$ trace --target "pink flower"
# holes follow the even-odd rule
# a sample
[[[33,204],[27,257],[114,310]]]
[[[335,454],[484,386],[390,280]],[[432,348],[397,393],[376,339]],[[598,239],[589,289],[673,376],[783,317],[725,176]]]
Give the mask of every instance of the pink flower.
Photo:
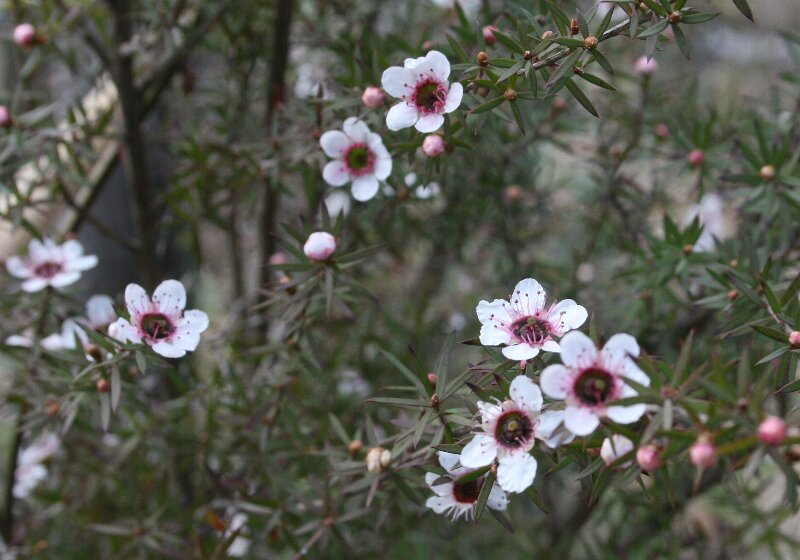
[[[305,254],[309,259],[320,262],[327,261],[336,250],[336,240],[334,236],[326,232],[313,232],[309,237],[304,245],[303,249]]]
[[[787,427],[786,423],[781,417],[771,416],[766,418],[759,424],[757,432],[759,440],[766,445],[775,446],[782,445],[786,439],[787,435]]]
[[[626,406],[614,405],[615,400],[634,397],[639,393],[626,383],[627,378],[643,386],[649,386],[650,378],[637,367],[632,358],[639,355],[639,347],[634,337],[627,334],[615,334],[599,352],[592,339],[578,331],[572,331],[560,340],[562,365],[558,364],[551,365],[544,369],[541,378],[542,389],[548,397],[566,400],[565,427],[576,435],[583,436],[590,434],[599,424],[601,418],[607,417],[618,423],[627,424],[637,421],[645,412],[645,404],[641,403]]]
[[[36,31],[34,26],[29,23],[21,23],[14,28],[13,35],[13,40],[18,46],[29,47],[36,43]]]
[[[334,159],[323,168],[323,178],[330,186],[339,187],[352,181],[352,193],[355,200],[368,201],[378,193],[379,181],[384,181],[392,172],[392,159],[378,134],[371,132],[364,122],[354,117],[344,120],[342,131],[335,130],[325,132],[320,138],[320,144],[326,155]]]
[[[364,89],[361,99],[365,106],[372,109],[376,109],[382,107],[385,102],[385,96],[383,92],[380,88],[374,86],[370,86]]]
[[[445,148],[445,143],[443,138],[437,134],[432,134],[425,137],[422,146],[423,153],[429,157],[435,157],[441,154]]]
[[[635,71],[639,74],[643,76],[652,76],[658,69],[658,65],[654,57],[649,59],[645,56],[641,56],[635,61],[634,66]]]
[[[646,471],[651,472],[658,470],[661,464],[660,456],[658,448],[655,445],[649,444],[638,448],[636,455],[637,462],[642,469]]]
[[[13,276],[23,280],[21,287],[24,292],[35,292],[41,290],[48,286],[55,288],[61,288],[74,283],[80,278],[82,272],[96,266],[98,261],[97,257],[93,255],[84,255],[82,246],[77,240],[69,240],[59,246],[48,237],[40,241],[34,238],[29,245],[29,255],[25,257],[12,256],[7,260],[6,265],[8,272]]]
[[[125,300],[131,321],[121,318],[109,326],[109,335],[123,342],[143,343],[152,347],[155,352],[167,358],[176,358],[184,356],[188,351],[194,351],[199,344],[200,334],[206,330],[209,323],[207,314],[198,310],[184,311],[186,304],[186,292],[182,283],[175,280],[166,280],[157,287],[151,299],[142,287],[136,284],[129,284],[125,291]]]
[[[7,106],[0,105],[0,128],[10,128],[13,124],[13,118]]]
[[[717,450],[708,436],[701,436],[691,447],[689,451],[692,464],[701,468],[709,468],[715,466],[718,460],[718,455]]]
[[[561,347],[552,337],[561,337],[566,332],[579,327],[584,323],[588,315],[587,310],[570,299],[554,302],[546,309],[546,295],[543,288],[536,280],[528,278],[518,282],[509,301],[498,299],[491,302],[483,300],[479,302],[476,310],[478,318],[481,323],[480,342],[484,345],[506,345],[502,351],[504,356],[513,360],[528,360],[538,355],[540,351],[559,352]]]
[[[394,131],[413,126],[420,132],[427,133],[434,132],[440,128],[444,122],[444,114],[456,110],[460,104],[463,96],[463,87],[459,82],[449,83],[450,65],[446,57],[438,51],[430,51],[426,56],[415,59],[410,58],[405,60],[404,67],[394,66],[384,71],[382,78],[383,89],[391,95],[402,100],[390,109],[386,118],[388,128]]]

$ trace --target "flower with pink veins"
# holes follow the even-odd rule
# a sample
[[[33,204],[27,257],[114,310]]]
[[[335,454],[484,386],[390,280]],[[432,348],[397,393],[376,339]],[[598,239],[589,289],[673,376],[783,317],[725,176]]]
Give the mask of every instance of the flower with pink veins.
[[[537,470],[537,461],[529,452],[537,438],[544,441],[548,446],[555,447],[569,440],[558,429],[564,418],[564,411],[549,411],[541,413],[543,401],[541,390],[531,379],[520,374],[512,381],[509,392],[510,399],[502,402],[490,403],[481,401],[477,403],[481,417],[481,429],[461,452],[460,459],[461,465],[470,469],[475,469],[489,465],[498,459],[497,480],[503,490],[513,493],[522,492],[532,484]]]
[[[441,467],[448,473],[444,477],[431,472],[426,473],[425,480],[428,486],[436,494],[427,499],[426,506],[438,514],[443,514],[451,517],[454,522],[463,516],[468,522],[473,518],[477,502],[486,477],[484,476],[462,483],[454,482],[459,478],[474,471],[459,465],[459,455],[446,452],[438,451],[438,456]],[[489,493],[486,506],[497,511],[503,511],[507,509],[508,501],[508,495],[497,485],[493,485]]]
[[[375,196],[379,188],[379,181],[384,181],[392,172],[392,158],[378,134],[371,132],[364,122],[355,117],[350,117],[343,122],[343,131],[335,130],[325,132],[320,138],[320,144],[326,155],[334,159],[323,168],[323,178],[330,186],[339,187],[352,181],[352,194],[357,201],[367,201]]]
[[[540,351],[559,352],[561,347],[552,337],[560,337],[570,330],[580,327],[588,317],[586,309],[570,299],[554,302],[546,309],[546,297],[545,290],[536,280],[528,278],[518,282],[508,301],[500,299],[489,302],[484,300],[480,301],[476,309],[479,320],[482,324],[480,335],[480,343],[488,346],[505,345],[502,351],[503,355],[509,359],[522,361],[534,358]]]
[[[198,346],[201,333],[205,331],[209,323],[207,314],[198,310],[184,311],[186,304],[186,292],[183,284],[175,280],[166,280],[157,287],[151,299],[142,287],[136,284],[129,284],[125,291],[125,300],[131,321],[121,318],[109,326],[109,335],[123,342],[143,343],[151,347],[159,355],[169,358],[183,357],[189,351],[194,351]]]
[[[618,400],[637,396],[638,392],[626,383],[627,378],[643,386],[649,386],[651,380],[632,360],[639,355],[640,350],[635,338],[627,334],[617,334],[611,337],[600,351],[589,337],[576,330],[565,335],[560,342],[562,364],[551,365],[544,369],[541,378],[542,389],[547,396],[567,401],[564,416],[565,427],[575,435],[584,436],[592,433],[599,424],[601,418],[607,417],[621,425],[636,422],[645,412],[645,404],[641,403],[625,406],[613,404]]]
[[[84,255],[84,248],[77,240],[69,240],[59,245],[47,237],[41,241],[34,239],[29,243],[29,253],[27,257],[12,256],[7,260],[6,265],[8,272],[13,276],[23,280],[21,287],[23,291],[30,292],[40,291],[46,287],[61,288],[74,283],[80,278],[82,272],[96,266],[99,260],[93,255]]]
[[[437,51],[430,51],[425,57],[405,59],[404,67],[395,66],[386,69],[382,76],[382,87],[387,93],[402,100],[391,108],[387,114],[386,121],[388,128],[394,131],[413,126],[421,133],[432,133],[440,128],[444,122],[444,114],[455,111],[460,104],[463,96],[463,86],[458,82],[449,83],[450,63],[442,53]]]

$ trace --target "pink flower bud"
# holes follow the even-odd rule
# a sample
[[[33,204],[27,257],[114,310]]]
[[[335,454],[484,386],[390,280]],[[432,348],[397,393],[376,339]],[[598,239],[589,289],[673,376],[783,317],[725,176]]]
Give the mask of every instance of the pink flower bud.
[[[5,128],[10,128],[13,123],[13,119],[9,110],[6,106],[0,105],[0,127]]]
[[[281,251],[277,251],[270,256],[269,261],[269,265],[282,265],[288,263],[288,259],[285,253]]]
[[[716,448],[708,437],[702,436],[690,447],[690,461],[696,466],[702,468],[710,468],[717,464],[718,456]]]
[[[445,150],[445,143],[443,138],[437,134],[431,134],[426,136],[422,145],[422,150],[427,156],[432,157],[438,156]]]
[[[370,86],[364,89],[362,96],[362,100],[365,106],[372,109],[377,109],[384,105],[385,101],[385,97],[383,91],[379,88],[374,86]]]
[[[497,40],[493,32],[499,29],[493,25],[483,26],[482,30],[483,36],[486,44],[491,46],[491,45],[495,44]]]
[[[788,339],[791,346],[800,346],[800,331],[792,331],[789,335]]]
[[[668,125],[663,123],[660,123],[655,126],[655,135],[660,139],[665,139],[669,137],[670,131]]]
[[[325,261],[336,251],[336,240],[330,233],[324,232],[315,232],[310,235],[303,248],[305,254],[309,259],[320,262]]]
[[[636,453],[636,461],[643,470],[650,472],[658,470],[661,464],[660,456],[658,448],[654,444],[649,444],[639,448]]]
[[[787,435],[787,426],[785,421],[781,418],[774,416],[769,416],[760,423],[757,429],[759,441],[767,445],[778,446],[783,444]]]
[[[36,42],[36,31],[33,25],[29,23],[23,23],[16,26],[13,32],[13,40],[18,46],[27,47],[34,45]]]
[[[658,69],[658,65],[654,57],[649,59],[645,56],[641,56],[635,61],[634,66],[635,71],[639,74],[643,76],[652,76]]]
[[[690,164],[696,167],[702,166],[704,162],[704,152],[699,149],[693,149],[688,155],[688,160]]]

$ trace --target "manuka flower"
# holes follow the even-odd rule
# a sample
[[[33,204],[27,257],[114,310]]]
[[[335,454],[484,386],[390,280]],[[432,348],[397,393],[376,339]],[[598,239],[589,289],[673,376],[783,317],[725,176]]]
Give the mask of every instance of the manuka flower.
[[[28,292],[35,292],[43,289],[48,286],[56,288],[61,288],[74,283],[80,278],[82,272],[96,266],[98,261],[97,257],[93,255],[84,255],[84,248],[77,240],[68,240],[60,246],[47,237],[41,241],[34,239],[29,243],[29,253],[27,257],[12,256],[7,260],[6,265],[9,273],[16,278],[23,279],[21,286],[22,290]]]
[[[634,448],[633,442],[628,438],[619,434],[614,434],[609,438],[605,438],[602,443],[600,450],[600,455],[607,467],[610,466],[623,456],[633,452]],[[632,461],[628,461],[618,466],[618,468],[626,468],[632,464]]]
[[[326,155],[334,159],[323,168],[323,178],[330,186],[339,187],[352,181],[352,193],[355,200],[366,201],[374,197],[379,188],[379,181],[384,181],[392,172],[392,160],[379,135],[370,131],[364,122],[354,117],[350,117],[343,122],[343,131],[335,130],[325,132],[320,138],[320,144]]]
[[[500,299],[489,302],[484,300],[479,303],[476,310],[481,323],[480,342],[484,345],[506,345],[502,351],[503,355],[512,360],[528,360],[538,355],[540,351],[559,352],[560,346],[552,337],[560,337],[568,331],[580,327],[585,321],[588,315],[586,309],[570,299],[555,302],[546,308],[546,295],[542,286],[535,280],[528,278],[518,283],[508,301]]]
[[[463,96],[463,87],[459,82],[449,83],[450,63],[444,55],[437,51],[430,51],[425,57],[405,59],[404,67],[397,66],[386,69],[382,76],[383,90],[402,101],[392,106],[387,114],[386,121],[388,128],[394,131],[413,126],[419,131],[425,133],[436,132],[444,122],[444,114],[456,110],[460,104]]]
[[[584,436],[593,432],[602,418],[607,417],[617,423],[628,424],[637,421],[645,412],[645,404],[640,403],[626,406],[615,405],[615,401],[637,396],[638,392],[626,383],[626,378],[644,386],[649,386],[650,379],[631,359],[639,355],[639,347],[634,337],[627,334],[616,334],[599,350],[591,339],[581,332],[575,331],[567,334],[561,339],[561,358],[564,365],[558,364],[551,365],[544,369],[541,378],[542,389],[547,396],[556,399],[565,399],[564,423],[567,429],[578,436]]]
[[[486,477],[482,476],[476,479],[461,484],[454,481],[473,470],[458,465],[459,455],[440,451],[438,455],[440,464],[447,472],[447,476],[443,477],[433,473],[426,473],[425,480],[428,485],[436,495],[429,498],[426,502],[426,506],[438,514],[450,515],[454,521],[463,516],[468,521],[474,516],[475,506]],[[507,508],[508,502],[507,494],[498,485],[494,485],[491,489],[486,503],[487,507],[499,511],[503,511]]]
[[[118,318],[113,307],[113,300],[105,295],[94,295],[86,302],[86,317],[67,318],[62,325],[61,335],[52,335],[48,338],[59,336],[58,348],[71,350],[76,348],[76,337],[82,344],[84,348],[90,344],[90,340],[85,331],[90,330],[101,332]]]
[[[559,445],[565,441],[557,429],[563,420],[564,411],[550,411],[540,414],[543,402],[542,394],[538,386],[526,376],[520,375],[513,380],[510,387],[510,399],[503,402],[489,403],[481,401],[477,403],[482,418],[481,430],[461,452],[460,459],[462,466],[473,469],[488,465],[498,459],[497,480],[504,491],[515,493],[522,492],[532,484],[537,470],[537,461],[528,453],[538,437],[551,447]]]
[[[125,300],[131,321],[121,318],[109,326],[109,335],[123,342],[144,343],[152,347],[154,351],[164,357],[173,358],[183,357],[188,351],[194,351],[198,346],[201,334],[208,326],[208,318],[205,312],[197,310],[184,311],[186,304],[186,292],[183,284],[175,280],[166,280],[157,287],[151,300],[141,285],[129,284],[125,291]]]

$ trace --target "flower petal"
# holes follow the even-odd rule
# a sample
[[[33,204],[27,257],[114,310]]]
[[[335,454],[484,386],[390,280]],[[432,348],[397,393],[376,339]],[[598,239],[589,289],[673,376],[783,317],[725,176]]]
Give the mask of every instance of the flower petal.
[[[366,175],[353,180],[351,191],[354,199],[363,202],[370,200],[377,194],[379,187],[379,182],[374,175]]]
[[[103,295],[95,295],[90,297],[86,304],[86,312],[88,321],[91,328],[99,329],[108,325],[116,319],[116,316],[113,305],[113,301],[109,296]]]
[[[583,436],[588,435],[594,431],[599,424],[599,418],[589,408],[568,406],[565,411],[564,423],[568,430],[579,436]]]
[[[447,81],[451,70],[449,61],[445,55],[438,51],[432,50],[426,54],[422,63],[417,65],[415,69],[418,72],[424,72],[432,75],[442,82]]]
[[[579,331],[571,331],[562,337],[560,341],[561,351],[561,359],[564,364],[576,368],[586,367],[594,364],[597,356],[597,349],[595,343],[587,336]]]
[[[186,353],[186,351],[178,345],[174,343],[172,339],[166,339],[158,342],[152,346],[153,351],[162,356],[168,358],[176,358],[183,357]]]
[[[531,316],[536,315],[544,308],[546,295],[544,288],[535,280],[530,278],[526,278],[517,283],[511,296],[510,301],[513,307],[521,314],[527,316]]]
[[[509,391],[512,400],[524,410],[531,412],[537,412],[541,410],[543,402],[543,397],[540,388],[528,377],[524,375],[518,375],[511,383]]]
[[[441,514],[445,513],[455,505],[454,501],[452,497],[433,496],[428,498],[426,502],[426,506],[431,509],[437,514]]]
[[[560,345],[555,341],[551,339],[545,341],[542,347],[542,351],[557,353],[561,351]]]
[[[386,123],[388,128],[393,131],[398,131],[404,128],[413,126],[419,118],[419,112],[415,107],[404,102],[400,102],[391,107],[386,116]]]
[[[438,451],[438,459],[439,463],[446,471],[450,472],[454,470],[459,461],[459,455],[457,454],[442,451]]]
[[[348,117],[343,124],[343,131],[352,142],[366,144],[369,138],[370,132],[369,128],[365,122],[355,117]]]
[[[44,289],[48,284],[47,280],[37,277],[33,277],[35,278],[30,278],[21,283],[21,289],[26,292],[32,293]]]
[[[67,260],[64,264],[64,271],[84,271],[95,267],[98,263],[98,257],[94,255],[89,255]]]
[[[540,381],[543,392],[549,397],[556,399],[565,399],[568,395],[572,386],[574,373],[563,365],[559,364],[553,364],[545,368],[542,372]]]
[[[497,457],[497,444],[493,437],[481,434],[474,436],[470,443],[465,446],[460,455],[460,461],[462,466],[473,469],[488,465]]]
[[[522,361],[531,359],[538,355],[540,351],[540,349],[527,343],[521,343],[504,347],[502,350],[502,354],[507,358],[513,360]]]
[[[633,336],[623,333],[619,333],[611,337],[605,344],[601,352],[601,356],[602,364],[611,371],[616,372],[623,368],[624,361],[633,357],[637,357],[640,351],[638,343]]]
[[[378,153],[376,158],[374,172],[375,177],[380,180],[385,180],[391,173],[393,165],[392,158],[386,152],[386,155]]]
[[[385,70],[382,75],[381,82],[382,88],[390,95],[396,98],[402,98],[413,93],[416,77],[416,73],[410,69],[397,66],[393,66]]]
[[[477,316],[481,323],[486,323],[493,320],[508,323],[512,322],[510,302],[500,299],[496,299],[491,302],[484,300],[480,301],[476,309]]]
[[[499,484],[494,484],[490,492],[486,504],[490,508],[497,511],[506,511],[508,504],[508,497],[505,491],[501,488]]]
[[[339,187],[344,185],[350,181],[350,173],[344,161],[336,159],[327,163],[323,169],[323,179],[327,184],[335,187]]]
[[[205,331],[210,323],[207,315],[205,312],[198,310],[187,310],[184,313],[182,318],[178,320],[176,326],[181,329],[186,329],[190,332],[199,334]]]
[[[131,318],[135,322],[138,317],[150,311],[151,304],[150,300],[144,289],[140,286],[136,284],[129,284],[126,288],[124,296],[125,302]]]
[[[152,301],[160,312],[178,321],[186,305],[186,292],[182,283],[176,280],[165,280],[156,287],[152,297]]]
[[[537,469],[537,463],[533,456],[526,452],[516,452],[505,456],[499,461],[499,465],[497,471],[497,480],[500,485],[505,491],[513,493],[518,493],[522,492],[532,485],[536,475]]]
[[[646,405],[642,403],[626,406],[609,406],[606,411],[606,415],[612,420],[621,424],[629,424],[638,421],[646,411]]]
[[[444,116],[440,114],[430,114],[429,115],[421,116],[416,122],[415,127],[419,132],[426,133],[436,132],[444,123]]]
[[[67,286],[73,284],[79,280],[81,275],[80,272],[74,271],[64,271],[56,274],[51,278],[49,279],[48,284],[55,288],[59,288]]]
[[[10,256],[6,262],[6,267],[9,273],[14,277],[22,279],[30,277],[32,273],[26,265],[22,258],[15,256]]]
[[[557,305],[552,308],[548,317],[548,323],[550,324],[552,332],[557,336],[561,336],[565,333],[581,326],[586,320],[588,316],[587,310],[582,306],[578,305],[570,299],[560,301]]]
[[[496,323],[486,323],[481,326],[479,339],[481,344],[487,346],[493,346],[503,344],[507,344],[511,342],[512,338],[509,332],[501,327]]]
[[[123,343],[129,342],[136,343],[141,343],[142,340],[137,328],[135,326],[131,325],[129,321],[123,318],[120,318],[108,326],[108,334],[114,339]]]
[[[445,103],[444,112],[449,113],[455,111],[460,105],[463,98],[463,88],[462,84],[458,82],[453,82],[450,86]]]
[[[324,153],[331,158],[338,158],[342,157],[349,147],[351,143],[347,136],[342,132],[338,130],[332,130],[324,133],[320,138],[320,145]]]

